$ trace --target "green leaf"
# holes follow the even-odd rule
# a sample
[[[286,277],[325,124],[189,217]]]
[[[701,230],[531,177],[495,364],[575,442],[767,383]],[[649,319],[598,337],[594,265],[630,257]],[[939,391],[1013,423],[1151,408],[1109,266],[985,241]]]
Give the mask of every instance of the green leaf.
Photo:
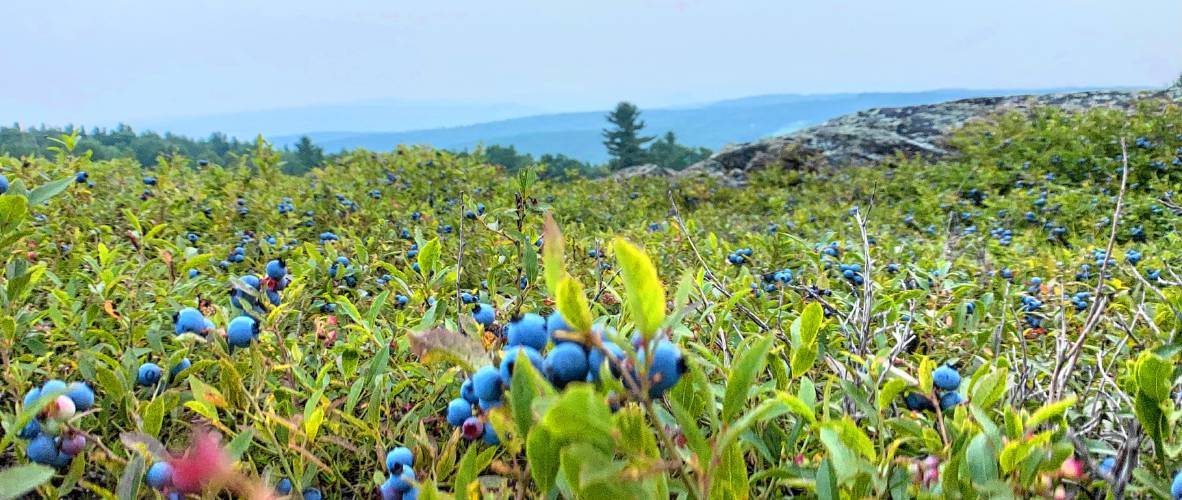
[[[247,428],[235,436],[226,447],[226,451],[232,461],[238,461],[245,453],[251,445],[255,430],[252,428]]]
[[[883,388],[880,391],[878,395],[878,407],[879,411],[885,411],[898,397],[906,388],[908,384],[903,379],[894,378],[887,381]]]
[[[1158,401],[1170,399],[1170,390],[1173,379],[1173,365],[1168,361],[1146,350],[1139,357],[1135,365],[1135,373],[1138,389],[1152,399]]]
[[[151,436],[158,436],[162,425],[164,410],[164,398],[156,398],[149,403],[145,408],[143,414],[143,432]]]
[[[1073,396],[1061,401],[1045,405],[1037,410],[1031,416],[1025,423],[1025,427],[1027,431],[1031,431],[1043,422],[1058,418],[1065,414],[1068,409],[1075,404],[1077,398]]]
[[[755,340],[750,346],[737,360],[734,364],[726,385],[726,391],[724,396],[721,416],[722,422],[731,422],[744,407],[748,394],[756,375],[765,368],[767,355],[773,339],[770,335]]]
[[[0,233],[6,233],[15,229],[22,223],[27,213],[28,207],[28,203],[27,199],[21,196],[11,195],[0,195]]]
[[[558,288],[560,281],[565,273],[564,268],[564,241],[560,230],[551,213],[547,211],[543,228],[543,262],[545,283],[551,294],[559,295]]]
[[[526,454],[532,478],[541,492],[549,492],[554,486],[560,463],[560,443],[549,434],[545,427],[537,426],[529,432],[526,444]]]
[[[543,416],[541,425],[547,429],[548,433],[556,439],[569,442],[581,441],[590,443],[603,450],[610,451],[613,447],[611,411],[603,397],[597,394],[590,385],[576,385],[566,389]]]
[[[550,385],[535,368],[531,362],[515,363],[510,386],[510,408],[513,418],[513,424],[516,428],[518,435],[526,435],[534,425],[534,417],[532,405],[535,398],[554,393]]]
[[[839,500],[840,498],[836,475],[833,470],[832,465],[828,459],[823,459],[817,469],[815,482],[816,486],[816,492],[819,499],[824,500]]]
[[[998,479],[998,460],[994,449],[989,439],[985,434],[981,433],[974,437],[966,450],[965,454],[970,476],[975,484],[986,484]]]
[[[614,245],[614,251],[621,269],[621,275],[627,295],[626,302],[639,331],[647,340],[656,332],[664,320],[665,312],[665,292],[658,277],[656,269],[647,255],[638,248],[622,239],[616,239]]]
[[[125,468],[119,480],[116,491],[116,494],[120,500],[134,500],[138,498],[138,493],[143,476],[145,472],[145,462],[142,455],[135,454],[130,462]]]
[[[417,256],[417,261],[420,268],[420,272],[423,277],[429,277],[432,271],[434,270],[440,256],[441,251],[439,239],[435,238],[425,243]]]
[[[817,338],[819,330],[823,320],[823,310],[819,303],[812,301],[792,323],[790,329],[790,335],[792,346],[791,360],[790,364],[793,377],[797,378],[805,374],[814,366],[819,350]]]
[[[573,276],[567,275],[559,282],[556,294],[557,307],[566,323],[577,332],[583,333],[591,331],[593,316],[581,285]]]
[[[0,471],[0,499],[18,499],[53,478],[55,472],[53,468],[37,464],[28,464],[13,467]]]
[[[74,181],[74,177],[65,177],[39,186],[30,191],[28,198],[28,205],[35,206],[44,202],[66,190]]]

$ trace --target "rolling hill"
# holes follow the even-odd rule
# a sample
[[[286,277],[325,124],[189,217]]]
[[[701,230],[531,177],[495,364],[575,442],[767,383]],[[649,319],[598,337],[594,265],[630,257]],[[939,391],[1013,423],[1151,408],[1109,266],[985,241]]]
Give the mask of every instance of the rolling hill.
[[[727,144],[748,142],[771,136],[785,134],[845,114],[871,108],[921,105],[974,97],[1053,93],[1066,89],[1019,89],[985,90],[952,89],[904,93],[856,93],[811,95],[789,94],[757,96],[683,107],[648,109],[643,112],[647,134],[658,135],[672,130],[683,144],[717,149]],[[293,144],[301,135],[307,135],[328,152],[357,148],[379,151],[392,149],[396,144],[429,144],[437,148],[464,150],[483,144],[514,145],[518,151],[532,154],[559,153],[585,161],[599,163],[608,159],[600,141],[606,111],[599,111],[534,115],[462,126],[390,132],[311,131],[305,134],[276,135],[269,138],[279,145]]]

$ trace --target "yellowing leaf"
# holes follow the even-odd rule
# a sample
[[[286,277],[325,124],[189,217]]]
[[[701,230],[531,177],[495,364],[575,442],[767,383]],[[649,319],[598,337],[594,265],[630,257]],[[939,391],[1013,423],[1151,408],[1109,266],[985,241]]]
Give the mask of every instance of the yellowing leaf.
[[[614,245],[615,254],[621,268],[621,275],[627,295],[626,302],[639,331],[647,338],[654,334],[663,322],[665,314],[665,293],[654,266],[648,256],[637,247],[621,239],[616,239]]]
[[[593,319],[588,302],[581,285],[574,277],[567,275],[559,282],[556,295],[558,309],[566,323],[578,333],[584,333],[590,331]]]
[[[564,241],[560,230],[551,213],[547,212],[543,229],[543,262],[545,283],[551,294],[558,295],[558,288],[564,272],[563,266],[564,252]]]

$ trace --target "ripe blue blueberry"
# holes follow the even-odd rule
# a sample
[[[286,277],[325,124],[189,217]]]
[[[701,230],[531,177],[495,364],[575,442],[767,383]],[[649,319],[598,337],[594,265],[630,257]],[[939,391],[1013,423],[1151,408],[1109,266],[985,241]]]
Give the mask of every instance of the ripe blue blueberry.
[[[277,482],[276,488],[276,492],[282,495],[289,495],[291,492],[293,487],[291,479],[285,478]]]
[[[27,440],[32,439],[41,434],[41,427],[37,419],[31,419],[21,430],[18,434],[19,438]]]
[[[462,398],[458,398],[451,401],[447,407],[446,418],[447,422],[451,425],[457,427],[461,426],[466,419],[472,415],[472,403]]]
[[[413,483],[416,479],[416,473],[409,467],[405,467],[398,473],[394,473],[387,479],[386,483],[389,484],[389,488],[398,493],[404,493],[413,488]]]
[[[960,393],[955,391],[949,391],[940,396],[940,406],[942,411],[949,411],[957,405],[961,403],[963,399]]]
[[[68,387],[67,395],[74,403],[77,411],[86,411],[94,406],[95,398],[93,390],[84,382],[72,382]]]
[[[409,297],[408,297],[399,293],[396,297],[396,302],[398,307],[402,307],[406,306],[409,302]]]
[[[544,360],[544,369],[549,381],[561,389],[571,382],[586,380],[589,368],[588,357],[581,344],[570,342],[565,342],[557,345],[548,352]]]
[[[10,186],[8,178],[2,174],[0,174],[0,194],[3,194],[7,192]]]
[[[31,440],[26,451],[27,458],[33,462],[45,465],[52,465],[58,457],[59,452],[52,436],[41,434]]]
[[[1098,467],[1100,474],[1111,475],[1113,471],[1113,467],[1115,466],[1115,457],[1107,457],[1101,461]]]
[[[159,382],[162,375],[163,371],[156,363],[142,363],[138,369],[137,380],[137,384],[144,386],[152,386]]]
[[[175,317],[175,334],[180,335],[186,333],[203,334],[206,329],[206,322],[202,313],[195,308],[190,307],[180,310]]]
[[[649,397],[654,398],[659,398],[668,390],[677,384],[681,376],[687,369],[683,356],[677,346],[668,340],[662,339],[658,343],[654,351],[652,365],[649,369],[648,376],[650,384]],[[642,350],[638,355],[637,361],[642,367],[645,363],[645,358]]]
[[[491,423],[486,422],[484,427],[483,434],[483,439],[486,444],[493,445],[500,445],[500,440]]]
[[[500,401],[502,396],[503,388],[499,370],[491,366],[485,366],[476,371],[472,377],[475,395],[481,400],[488,401]]]
[[[961,376],[955,369],[947,365],[942,365],[933,371],[932,375],[934,384],[939,388],[946,391],[953,391],[959,388],[961,381]]]
[[[268,261],[265,269],[269,278],[276,280],[282,280],[287,274],[287,270],[284,262],[280,259]]]
[[[546,329],[554,343],[569,342],[573,341],[571,334],[571,328],[558,311],[555,311],[546,318]]]
[[[1171,494],[1175,500],[1182,500],[1182,470],[1179,470],[1175,476],[1172,483],[1171,490]]]
[[[158,490],[163,490],[171,486],[173,469],[167,462],[155,462],[148,470],[146,476],[146,481],[149,486]]]
[[[184,358],[170,369],[170,377],[174,378],[182,372],[192,366],[192,363],[189,358]]]
[[[917,392],[910,392],[905,397],[905,402],[908,409],[914,411],[934,411],[935,408],[930,399]]]
[[[500,373],[501,381],[504,387],[510,386],[513,374],[520,354],[523,353],[531,363],[537,372],[542,373],[544,368],[544,361],[540,353],[535,349],[525,346],[511,346],[506,348],[506,350],[500,365]]]
[[[472,315],[475,321],[486,327],[491,326],[495,319],[495,310],[491,304],[477,304],[473,306]]]
[[[43,389],[36,387],[34,387],[27,392],[23,398],[22,403],[24,407],[28,407],[35,403],[40,396]]]
[[[413,453],[409,448],[403,447],[397,447],[389,451],[386,457],[386,467],[388,472],[396,472],[402,468],[409,468],[413,467]]]
[[[477,404],[478,399],[474,391],[472,379],[470,378],[465,380],[461,387],[461,392],[460,390],[461,398],[463,399],[471,404]]]
[[[488,412],[503,405],[503,401],[494,401],[478,400],[477,404],[481,412],[487,413]]]
[[[608,364],[609,372],[618,377],[621,372],[618,366],[611,363],[611,359],[615,358],[616,362],[622,363],[626,361],[627,357],[626,353],[619,345],[612,341],[603,340],[603,348],[611,353],[612,357],[609,357],[601,350],[597,348],[592,349],[588,356],[589,379],[593,382],[597,383],[601,381],[601,368],[604,364]]]
[[[256,336],[257,328],[257,324],[255,320],[248,316],[239,316],[230,322],[227,328],[227,342],[232,347],[241,348],[249,346]]]
[[[302,495],[304,500],[322,500],[323,497],[321,491],[315,488],[310,488],[303,490]]]
[[[53,379],[46,382],[42,387],[40,393],[46,395],[67,391],[68,387],[66,383],[60,380]]]
[[[540,316],[534,313],[528,313],[510,322],[506,328],[507,346],[527,346],[539,351],[544,348],[548,340],[545,320]]]

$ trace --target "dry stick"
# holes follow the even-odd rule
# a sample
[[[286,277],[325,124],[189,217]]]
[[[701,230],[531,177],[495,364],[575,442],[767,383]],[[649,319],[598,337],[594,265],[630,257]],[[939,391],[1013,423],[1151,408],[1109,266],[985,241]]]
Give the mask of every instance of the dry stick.
[[[1099,319],[1092,321],[1091,317],[1101,315],[1101,308],[1105,306],[1107,301],[1101,297],[1101,293],[1105,276],[1111,257],[1117,233],[1117,229],[1127,185],[1129,167],[1128,164],[1126,140],[1122,137],[1120,141],[1122,153],[1122,170],[1121,183],[1112,219],[1110,234],[1094,293],[1095,299],[1092,305],[1092,310],[1089,315],[1089,321],[1085,325],[1078,338],[1068,351],[1065,364],[1059,366],[1052,380],[1052,388],[1051,397],[1055,400],[1059,399],[1070,375],[1074,369],[1085,341],[1092,328],[1099,323]]]
[[[858,350],[859,356],[865,356],[870,338],[870,325],[872,309],[872,285],[871,272],[872,264],[868,239],[866,232],[866,219],[862,217],[860,209],[855,215],[855,221],[858,225],[863,247],[864,268],[863,273],[863,287],[861,329]]]
[[[729,300],[733,296],[717,279],[699,252],[682,219],[673,196],[672,190],[668,190],[668,197],[671,204],[672,215],[684,237],[685,237],[697,259],[704,269],[704,276],[713,286],[718,291]],[[753,312],[742,304],[736,303],[735,307],[743,313],[759,327],[762,332],[767,332],[771,330],[769,326]]]

